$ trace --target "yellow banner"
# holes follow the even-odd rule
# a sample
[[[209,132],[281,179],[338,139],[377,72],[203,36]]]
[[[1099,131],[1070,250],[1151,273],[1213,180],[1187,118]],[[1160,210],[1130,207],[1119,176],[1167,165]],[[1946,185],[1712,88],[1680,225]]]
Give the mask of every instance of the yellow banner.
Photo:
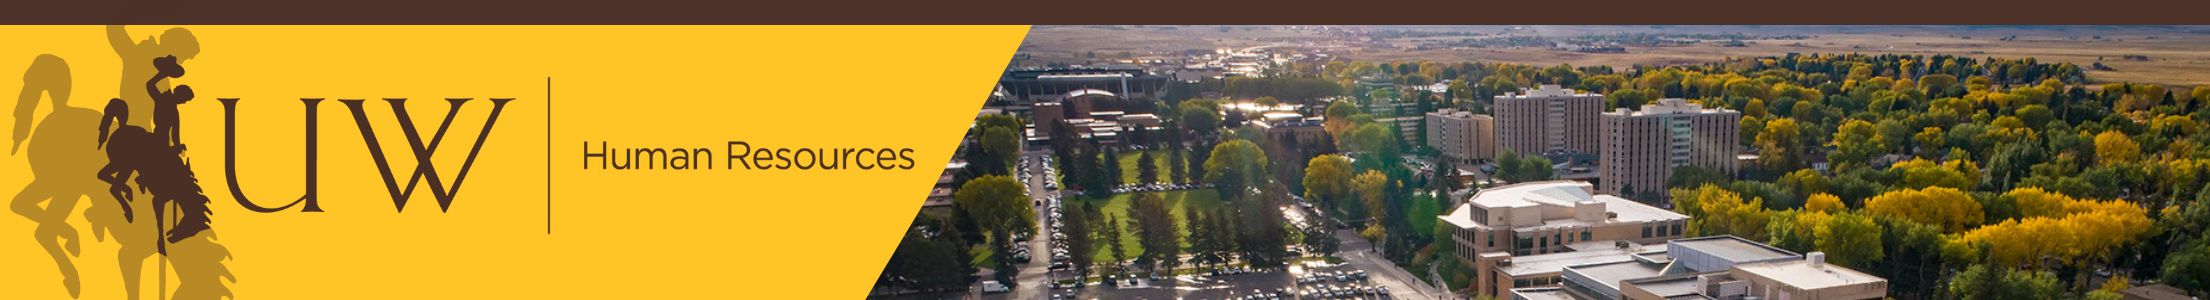
[[[416,299],[492,299],[843,298],[864,296],[1027,28],[1023,26],[129,26],[0,27],[0,86],[22,91],[6,122],[14,133],[8,156],[0,160],[0,187],[19,189],[0,227],[0,299]],[[118,195],[127,192],[132,217],[125,221]],[[173,54],[173,66],[154,61]],[[189,88],[191,100],[174,103]]]

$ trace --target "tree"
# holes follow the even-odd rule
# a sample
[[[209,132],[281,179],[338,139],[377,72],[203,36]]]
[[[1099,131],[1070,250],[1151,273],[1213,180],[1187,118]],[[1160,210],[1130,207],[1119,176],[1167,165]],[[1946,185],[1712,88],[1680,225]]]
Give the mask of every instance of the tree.
[[[2095,155],[2100,159],[2112,161],[2132,161],[2140,158],[2140,146],[2124,133],[2114,130],[2108,130],[2094,136]]]
[[[1209,101],[1183,101],[1177,109],[1179,115],[1178,122],[1190,130],[1194,130],[1201,134],[1210,134],[1218,131],[1221,127],[1222,116],[1214,107],[1216,103]]]
[[[1278,204],[1270,197],[1258,197],[1244,201],[1237,201],[1231,205],[1236,206],[1239,221],[1236,225],[1236,233],[1237,247],[1244,261],[1251,266],[1259,268],[1270,268],[1282,266],[1286,259],[1287,225]]]
[[[1167,163],[1172,183],[1188,183],[1187,165],[1183,155],[1183,150],[1178,143],[1167,148],[1168,156]]]
[[[1968,189],[1978,183],[1978,168],[1968,161],[1954,160],[1939,164],[1923,159],[1915,159],[1891,165],[1890,172],[1894,173],[1902,179],[1901,186],[1914,188],[1937,187],[1945,187],[1955,189]]]
[[[1921,189],[1903,189],[1891,191],[1872,198],[1865,202],[1864,209],[1867,213],[1897,217],[1920,223],[1942,227],[1945,232],[1957,232],[1978,225],[1983,221],[1984,215],[1980,204],[1962,191],[1951,188],[1938,186]]]
[[[1013,232],[1032,230],[1035,220],[1034,211],[1025,186],[1010,177],[999,175],[989,175],[967,181],[954,193],[954,204],[961,211],[974,220],[979,228],[990,233],[993,247],[999,253],[1008,253],[1012,246],[1011,237]],[[1012,267],[1015,262],[1005,256],[994,256],[1001,279],[1009,279],[1017,269]]]
[[[2210,294],[2210,275],[2210,242],[2199,238],[2175,251],[2163,262],[2162,277],[2163,281],[2176,287],[2189,291],[2190,295],[2203,295]]]
[[[1128,254],[1124,242],[1121,228],[1122,224],[1116,216],[1111,214],[1104,214],[1103,222],[1098,223],[1096,235],[1102,238],[1102,242],[1108,246],[1112,261],[1104,263],[1109,271],[1117,271],[1122,268],[1122,264],[1128,260]]]
[[[1206,219],[1208,223],[1205,241],[1207,244],[1204,248],[1211,252],[1210,256],[1215,257],[1222,263],[1226,263],[1238,250],[1238,219],[1235,214],[1235,210],[1228,206],[1215,206]]]
[[[985,174],[998,175],[1009,175],[1012,167],[1019,157],[1019,135],[1015,132],[1019,127],[1012,128],[996,127],[987,127],[982,133],[977,151],[981,153],[981,160],[970,162],[981,163]]]
[[[1258,146],[1247,140],[1238,139],[1222,143],[1213,147],[1205,165],[1206,174],[1209,176],[1223,199],[1241,199],[1249,188],[1261,186],[1265,181],[1266,176],[1267,156]]]
[[[1495,159],[1497,177],[1506,181],[1515,181],[1511,179],[1524,171],[1519,170],[1523,166],[1517,162],[1521,160],[1519,154],[1509,150],[1499,150],[1499,154]]]
[[[2031,216],[1977,228],[1953,238],[1949,245],[1961,253],[1985,253],[1990,262],[2013,266],[2036,266],[2046,258],[2079,266],[2106,259],[2114,249],[2133,244],[2134,240],[2151,229],[2152,222],[2147,218],[2145,209],[2126,201],[2115,200],[2109,201],[2081,200],[2057,197],[2035,196],[2028,192],[2014,191],[2013,199],[2023,199],[2027,202],[2043,202],[2034,198],[2057,198],[2052,200],[2061,202],[2062,214],[2057,216]],[[2045,205],[2039,204],[2027,204],[2020,207]],[[2039,212],[2046,208],[2028,208]]]
[[[1387,198],[1389,178],[1381,172],[1373,170],[1368,170],[1351,179],[1350,185],[1359,200],[1364,206],[1370,220],[1367,225],[1370,231],[1380,227],[1380,220],[1387,219]]]
[[[1657,98],[1652,95],[1647,91],[1639,89],[1625,89],[1613,92],[1607,95],[1607,111],[1611,108],[1622,108],[1639,109],[1640,106]]]
[[[1548,158],[1537,155],[1521,155],[1508,151],[1502,151],[1496,161],[1498,167],[1497,178],[1509,182],[1522,182],[1547,180],[1555,177],[1551,162]]]
[[[1306,229],[1304,233],[1304,242],[1307,247],[1308,251],[1324,256],[1334,256],[1339,249],[1340,242],[1328,227],[1329,226],[1312,226]]]
[[[1096,209],[1092,203],[1087,201],[1081,201],[1081,206],[1076,210],[1062,218],[1064,223],[1062,230],[1068,234],[1064,242],[1067,250],[1071,266],[1077,278],[1077,285],[1086,280],[1090,274],[1094,262],[1095,240],[1095,230],[1091,225],[1096,217]]]
[[[1826,219],[1824,223],[1815,229],[1817,249],[1827,253],[1830,259],[1839,264],[1861,268],[1884,258],[1882,242],[1882,228],[1872,218],[1852,213],[1837,213]]]
[[[1885,146],[1888,142],[1877,131],[1872,123],[1857,119],[1850,119],[1842,124],[1834,134],[1832,142],[1836,149],[1831,157],[1830,161],[1838,165],[1855,166],[1867,163],[1871,158],[1886,152]]]
[[[1134,196],[1129,208],[1130,222],[1137,231],[1138,243],[1143,246],[1143,252],[1137,259],[1138,265],[1150,267],[1150,271],[1156,272],[1160,266],[1170,271],[1179,264],[1180,237],[1178,226],[1164,198],[1157,193],[1139,193]]]
[[[1801,143],[1801,131],[1800,126],[1793,118],[1777,118],[1766,123],[1756,138],[1756,143],[1760,151],[1759,163],[1769,170],[1790,170],[1800,168],[1802,160],[1797,148]]]
[[[1717,185],[1708,184],[1694,189],[1673,189],[1675,210],[1690,217],[1687,230],[1687,236],[1701,236],[1731,234],[1751,240],[1767,240],[1767,223],[1772,220],[1772,213],[1763,207],[1763,199],[1753,199],[1746,201],[1736,193],[1725,189]]]
[[[1007,176],[990,175],[970,180],[960,187],[954,195],[954,204],[977,222],[981,229],[1003,236],[1008,236],[1014,231],[1029,230],[1034,224],[1034,211],[1025,186]]]
[[[1183,225],[1187,232],[1183,237],[1183,243],[1188,244],[1187,251],[1191,256],[1190,263],[1200,267],[1207,264],[1226,263],[1221,257],[1215,255],[1212,239],[1215,235],[1216,229],[1206,216],[1209,212],[1197,207],[1194,202],[1184,201],[1183,206]]]
[[[1157,169],[1156,162],[1149,151],[1142,151],[1137,162],[1139,175],[1137,183],[1146,184],[1155,183],[1159,182],[1159,174]]]
[[[920,291],[938,291],[963,289],[974,280],[974,270],[968,263],[969,259],[964,242],[960,240],[959,235],[948,231],[955,231],[948,221],[924,214],[917,217],[907,231],[884,269],[882,281],[886,285]]]
[[[1364,123],[1336,138],[1342,150],[1359,155],[1359,164],[1367,166],[1387,166],[1397,158],[1402,150],[1398,149],[1397,132],[1379,123]]]
[[[1109,188],[1121,185],[1125,171],[1122,166],[1118,151],[1110,148],[1105,148],[1100,154],[1102,161],[1100,164],[1104,182],[1102,185]]]
[[[2055,277],[2052,273],[2009,269],[2004,267],[1992,267],[1985,265],[1974,265],[1957,274],[1948,288],[1949,293],[1959,299],[1973,300],[1984,299],[2032,299],[2049,298],[2064,294]]]
[[[1811,212],[1838,213],[1849,209],[1843,204],[1837,196],[1825,193],[1815,193],[1808,197],[1806,201],[1804,210]]]
[[[1919,149],[1919,153],[1923,155],[1930,152],[1946,148],[1944,130],[1939,127],[1925,127],[1918,133],[1913,135],[1913,140]]]
[[[1319,202],[1330,211],[1334,211],[1337,202],[1347,198],[1350,192],[1349,185],[1353,175],[1351,161],[1346,157],[1334,154],[1316,156],[1308,162],[1303,180],[1304,192],[1304,197]]]
[[[1193,183],[1204,182],[1207,176],[1205,168],[1210,152],[1216,146],[1211,146],[1202,141],[1198,141],[1189,153],[1187,163],[1187,170],[1189,178],[1189,182]]]
[[[1809,195],[1813,194],[1826,193],[1829,185],[1827,178],[1820,174],[1816,170],[1808,169],[1801,169],[1784,175],[1775,183],[1788,190],[1791,194],[1798,195]]]

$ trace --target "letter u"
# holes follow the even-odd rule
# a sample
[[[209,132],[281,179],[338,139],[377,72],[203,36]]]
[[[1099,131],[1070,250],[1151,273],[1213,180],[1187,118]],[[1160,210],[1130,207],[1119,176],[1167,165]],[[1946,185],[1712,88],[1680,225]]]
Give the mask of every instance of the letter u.
[[[225,109],[225,173],[228,179],[228,187],[234,199],[242,206],[252,211],[266,213],[282,211],[305,202],[300,212],[323,212],[316,197],[317,193],[317,105],[323,98],[300,98],[306,110],[304,127],[305,137],[304,195],[293,202],[273,208],[261,206],[249,200],[242,191],[236,169],[236,131],[235,109],[238,98],[219,98]]]

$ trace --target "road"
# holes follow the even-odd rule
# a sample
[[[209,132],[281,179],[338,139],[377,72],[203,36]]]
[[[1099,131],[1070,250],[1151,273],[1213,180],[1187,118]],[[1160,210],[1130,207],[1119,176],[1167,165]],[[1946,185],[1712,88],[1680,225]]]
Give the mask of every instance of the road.
[[[1419,278],[1399,267],[1381,255],[1374,246],[1351,229],[1333,230],[1341,244],[1337,256],[1345,259],[1344,266],[1361,270],[1367,270],[1373,284],[1387,287],[1392,291],[1411,299],[1442,299],[1446,293],[1422,282]]]
[[[1047,205],[1035,205],[1037,230],[1024,246],[1029,247],[1030,260],[1027,264],[1021,265],[1016,280],[1017,284],[1010,299],[1047,299],[1051,281],[1049,268],[1051,256],[1050,237],[1052,233],[1049,224],[1051,211]],[[1026,183],[1033,204],[1048,204],[1047,196],[1053,194],[1044,184],[1052,179],[1045,176],[1043,159],[1049,156],[1047,152],[1037,151],[1024,151],[1021,160],[1029,162],[1030,167],[1019,172],[1029,172]]]

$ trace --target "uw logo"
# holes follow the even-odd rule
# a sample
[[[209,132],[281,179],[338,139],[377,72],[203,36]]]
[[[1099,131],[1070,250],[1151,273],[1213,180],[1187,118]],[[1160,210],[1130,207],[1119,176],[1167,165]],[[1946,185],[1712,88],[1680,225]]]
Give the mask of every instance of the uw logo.
[[[128,204],[136,198],[130,186],[133,182],[152,199],[155,217],[167,243],[176,243],[209,229],[208,199],[198,184],[182,142],[178,107],[195,97],[190,86],[179,84],[164,91],[159,84],[170,78],[182,78],[186,72],[175,55],[153,59],[154,75],[144,85],[154,107],[153,130],[129,124],[129,102],[119,98],[110,100],[101,119],[97,148],[104,148],[110,161],[98,174],[98,179],[110,183],[109,193],[124,204],[122,212],[126,221],[136,219]],[[403,187],[397,180],[381,142],[363,108],[365,100],[339,99],[349,110],[397,210],[402,212],[425,178],[442,212],[448,211],[503,109],[513,98],[493,98],[493,107],[461,166],[448,187],[432,160],[462,108],[472,98],[448,98],[450,109],[434,135],[425,140],[415,125],[403,98],[387,98],[416,163]],[[319,158],[318,106],[322,98],[304,98],[304,195],[289,203],[274,207],[262,206],[245,196],[237,170],[237,98],[219,98],[225,113],[225,174],[234,201],[248,210],[264,213],[280,212],[298,206],[301,212],[323,212],[317,195]],[[173,222],[165,216],[173,206],[177,214]]]
[[[425,180],[441,211],[448,211],[481,151],[505,105],[515,99],[509,98],[491,98],[492,108],[449,187],[444,181],[432,160],[460,111],[473,98],[445,98],[451,107],[434,134],[425,141],[405,106],[406,98],[384,98],[392,110],[417,165],[402,186],[396,178],[381,142],[363,108],[365,100],[339,99],[349,110],[397,210],[403,212],[420,183]],[[317,109],[323,98],[302,98],[305,134],[304,195],[289,203],[274,207],[262,206],[250,200],[242,190],[236,168],[236,109],[239,98],[221,98],[225,113],[225,173],[229,180],[228,187],[235,199],[241,206],[256,212],[269,213],[283,211],[299,205],[301,212],[323,212],[317,195],[318,151]]]
[[[186,79],[184,63],[200,53],[198,38],[188,29],[170,28],[139,40],[121,26],[106,27],[109,44],[123,61],[119,91],[104,107],[76,107],[68,102],[75,87],[68,62],[56,54],[39,54],[24,73],[22,91],[13,112],[11,156],[23,156],[32,179],[8,204],[8,212],[37,224],[31,236],[53,262],[63,290],[74,299],[86,288],[77,261],[95,253],[81,245],[90,242],[114,243],[113,253],[98,253],[118,262],[119,281],[97,283],[97,289],[120,288],[123,299],[141,299],[144,294],[183,300],[234,298],[229,286],[240,278],[225,265],[234,255],[219,239],[219,230],[211,227],[210,197],[202,189],[183,141],[179,109],[195,98],[191,86],[176,84]],[[366,110],[368,100],[342,99],[397,210],[402,212],[425,181],[441,212],[449,210],[510,98],[490,98],[491,108],[481,127],[478,131],[457,171],[439,168],[430,158],[455,150],[444,143],[463,107],[475,101],[468,98],[447,98],[450,109],[434,132],[419,131],[405,105],[406,99],[381,99],[390,106],[408,147],[406,153],[386,154],[382,146],[392,142],[380,137]],[[245,196],[237,169],[237,98],[220,98],[225,114],[224,170],[228,188],[239,205],[254,212],[323,212],[317,192],[318,150],[318,98],[304,98],[304,195],[286,204],[268,207]],[[164,269],[156,275],[178,287],[172,291],[167,284],[141,285],[141,273],[158,265]],[[412,169],[394,169],[392,160],[403,160],[411,156],[416,164]],[[39,106],[50,102],[53,108],[38,116]],[[84,132],[97,126],[98,136]],[[80,216],[85,228],[75,225]],[[151,218],[136,215],[151,212]]]

